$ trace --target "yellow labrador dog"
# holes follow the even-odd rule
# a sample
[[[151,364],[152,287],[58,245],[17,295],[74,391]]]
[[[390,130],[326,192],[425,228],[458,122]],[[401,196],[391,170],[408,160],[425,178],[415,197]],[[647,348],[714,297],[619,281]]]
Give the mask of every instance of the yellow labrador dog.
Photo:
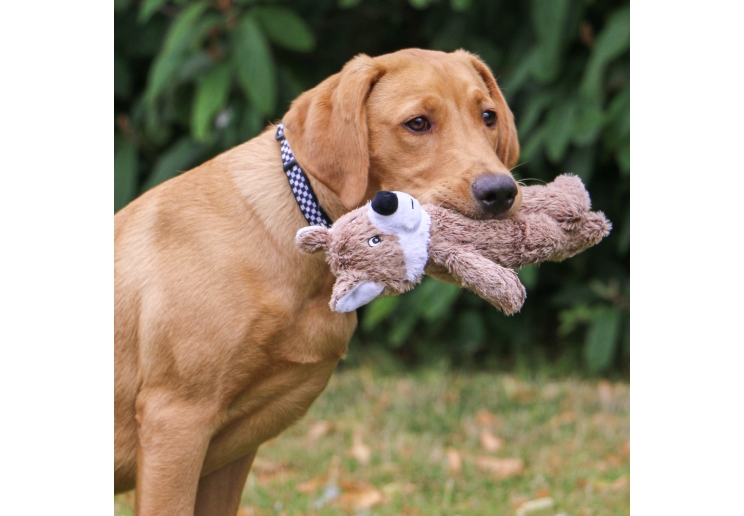
[[[331,221],[372,198],[378,190],[406,191],[424,203],[436,203],[475,218],[506,217],[518,209],[522,195],[510,172],[520,152],[513,117],[487,65],[467,51],[449,53],[409,49],[374,58],[359,54],[341,70],[295,100],[284,117],[280,133],[274,125],[255,138],[145,193],[115,215],[115,493],[136,488],[136,509],[139,515],[235,515],[249,469],[259,446],[302,417],[326,385],[338,361],[344,356],[357,319],[355,313],[335,313],[328,308],[334,281],[322,254],[304,255],[295,248],[295,233],[309,224],[284,170],[303,169],[318,205]],[[431,274],[447,280],[444,271],[430,270]]]

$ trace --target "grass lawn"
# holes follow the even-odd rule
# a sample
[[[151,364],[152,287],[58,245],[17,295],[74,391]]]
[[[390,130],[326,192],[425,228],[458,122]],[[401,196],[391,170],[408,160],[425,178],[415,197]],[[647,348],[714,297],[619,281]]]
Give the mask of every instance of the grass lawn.
[[[501,515],[624,515],[630,513],[629,476],[629,384],[603,380],[557,379],[539,375],[530,378],[500,373],[446,372],[430,368],[406,374],[384,374],[374,368],[364,367],[339,371],[302,421],[261,447],[245,487],[240,515]],[[115,515],[132,515],[133,493],[114,497]]]

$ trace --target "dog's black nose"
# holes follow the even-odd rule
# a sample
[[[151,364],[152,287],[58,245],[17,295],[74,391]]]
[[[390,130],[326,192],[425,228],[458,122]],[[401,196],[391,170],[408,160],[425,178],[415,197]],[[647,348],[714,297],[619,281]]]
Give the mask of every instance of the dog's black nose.
[[[371,208],[377,213],[381,215],[388,216],[394,214],[398,208],[398,197],[395,193],[388,191],[378,191],[371,203]]]
[[[475,180],[472,186],[472,191],[473,195],[483,210],[493,215],[497,215],[507,211],[511,208],[518,193],[518,188],[516,183],[511,177],[502,174],[500,175],[489,174],[482,176]]]

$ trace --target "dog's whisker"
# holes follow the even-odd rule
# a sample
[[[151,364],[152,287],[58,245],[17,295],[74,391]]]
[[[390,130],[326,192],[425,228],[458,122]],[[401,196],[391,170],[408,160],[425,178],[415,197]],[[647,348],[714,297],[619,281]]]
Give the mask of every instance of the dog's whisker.
[[[511,168],[510,171],[512,171],[521,166],[525,164],[529,163],[529,161],[525,161],[525,162],[520,163]]]
[[[523,186],[529,186],[524,183],[524,181],[536,181],[545,184],[547,184],[547,182],[541,179],[537,178],[524,178],[516,181]]]

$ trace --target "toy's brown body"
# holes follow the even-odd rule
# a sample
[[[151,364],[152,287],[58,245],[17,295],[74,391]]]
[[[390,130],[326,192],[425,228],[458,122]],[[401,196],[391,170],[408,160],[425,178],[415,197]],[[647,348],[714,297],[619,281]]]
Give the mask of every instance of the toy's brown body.
[[[515,216],[501,220],[474,220],[448,209],[432,204],[421,206],[430,221],[426,273],[449,274],[462,286],[472,290],[509,315],[521,310],[527,293],[513,269],[546,261],[560,261],[596,244],[610,232],[611,225],[602,212],[590,212],[590,196],[577,176],[562,175],[546,186],[530,186],[522,189],[523,201]],[[317,227],[304,229],[297,236],[298,248],[310,254],[324,249],[331,270],[338,278],[329,304],[335,310],[338,302],[352,290],[365,283],[377,283],[385,287],[379,291],[389,295],[410,291],[421,278],[407,279],[400,234],[382,229],[369,219],[375,203],[349,213],[340,218],[332,229]],[[374,247],[368,245],[369,238],[380,237],[380,244]]]

